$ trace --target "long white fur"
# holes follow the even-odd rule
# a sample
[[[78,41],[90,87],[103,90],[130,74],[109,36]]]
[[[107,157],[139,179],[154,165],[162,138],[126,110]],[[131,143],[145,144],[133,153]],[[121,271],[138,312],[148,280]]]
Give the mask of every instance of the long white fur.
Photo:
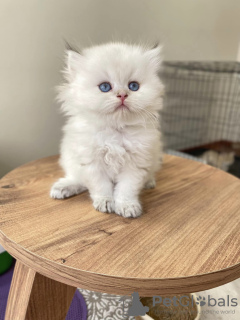
[[[155,185],[154,174],[160,167],[162,155],[162,147],[159,126],[159,111],[162,105],[163,86],[157,74],[161,63],[159,47],[150,49],[140,46],[121,43],[109,43],[85,49],[81,54],[72,50],[67,50],[66,68],[64,72],[66,81],[59,89],[58,97],[62,105],[62,110],[68,118],[63,130],[64,134],[62,138],[60,163],[65,172],[65,177],[56,182],[52,187],[50,194],[53,198],[61,199],[84,191],[88,188],[95,209],[104,212],[114,212],[125,217],[136,217],[140,215],[142,210],[139,200],[139,193],[144,186],[149,188]],[[125,101],[129,109],[116,109],[119,104],[119,99],[117,95],[122,93],[129,94]],[[112,90],[106,93],[100,91],[99,84],[104,82],[111,82]],[[128,84],[132,81],[136,81],[141,85],[138,91],[129,91]]]

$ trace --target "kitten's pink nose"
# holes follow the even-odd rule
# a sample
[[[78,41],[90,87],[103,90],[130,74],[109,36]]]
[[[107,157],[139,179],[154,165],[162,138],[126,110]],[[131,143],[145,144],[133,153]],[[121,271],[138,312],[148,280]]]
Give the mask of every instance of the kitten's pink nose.
[[[125,93],[120,93],[122,94],[118,94],[117,97],[121,99],[121,100],[123,104],[124,100],[129,96]]]

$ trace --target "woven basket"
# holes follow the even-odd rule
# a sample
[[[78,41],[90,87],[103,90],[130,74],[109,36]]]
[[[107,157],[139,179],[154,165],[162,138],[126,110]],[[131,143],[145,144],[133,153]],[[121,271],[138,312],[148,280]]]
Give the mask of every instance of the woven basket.
[[[195,294],[189,294],[189,297],[193,297],[193,301],[195,302],[193,308],[194,313],[196,314],[195,316],[191,316],[191,314],[190,313],[186,313],[186,316],[185,314],[181,312],[180,308],[176,308],[176,310],[173,309],[172,307],[171,312],[173,312],[174,316],[173,320],[174,319],[178,320],[199,320],[200,318],[200,307],[197,303],[196,305],[196,298]],[[144,303],[145,306],[148,305],[150,310],[149,309],[149,314],[150,312],[151,316],[147,315],[143,316],[138,316],[134,319],[139,320],[153,320],[172,319],[172,318],[170,314],[166,315],[166,317],[162,314],[157,316],[153,318],[153,309],[151,305],[147,303],[152,299],[148,300],[148,298],[141,298],[141,301],[146,303]],[[175,311],[179,311],[179,316],[175,314],[174,313],[174,311]],[[166,308],[166,314],[170,312],[169,311],[167,308],[168,307],[163,307]],[[162,307],[161,311],[164,311]],[[186,308],[185,311],[187,311]],[[190,311],[190,307],[189,310]]]

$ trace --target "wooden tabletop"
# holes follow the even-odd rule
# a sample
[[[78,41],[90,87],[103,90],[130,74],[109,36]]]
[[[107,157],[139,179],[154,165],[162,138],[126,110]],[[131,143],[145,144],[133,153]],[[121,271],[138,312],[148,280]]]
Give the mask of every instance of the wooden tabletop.
[[[15,257],[39,273],[70,285],[97,291],[120,294],[128,294],[138,290],[139,296],[150,296],[160,294],[174,294],[199,291],[221,285],[240,277],[240,180],[218,169],[187,159],[166,155],[163,167],[157,177],[157,188],[143,191],[141,198],[145,213],[138,219],[128,219],[112,214],[99,213],[93,208],[87,192],[69,199],[55,200],[49,197],[50,186],[63,174],[58,164],[58,157],[54,156],[38,160],[19,167],[8,174],[0,181],[0,243]]]

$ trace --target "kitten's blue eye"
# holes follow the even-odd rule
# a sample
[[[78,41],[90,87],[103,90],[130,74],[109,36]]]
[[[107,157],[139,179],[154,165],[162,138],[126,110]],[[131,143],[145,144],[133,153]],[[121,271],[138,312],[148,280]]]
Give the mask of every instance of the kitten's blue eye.
[[[133,81],[134,82],[130,82],[128,86],[130,90],[135,91],[137,91],[139,88],[140,87],[138,83]]]
[[[99,85],[99,89],[103,92],[107,92],[111,90],[112,88],[110,84],[111,83],[105,82]]]

